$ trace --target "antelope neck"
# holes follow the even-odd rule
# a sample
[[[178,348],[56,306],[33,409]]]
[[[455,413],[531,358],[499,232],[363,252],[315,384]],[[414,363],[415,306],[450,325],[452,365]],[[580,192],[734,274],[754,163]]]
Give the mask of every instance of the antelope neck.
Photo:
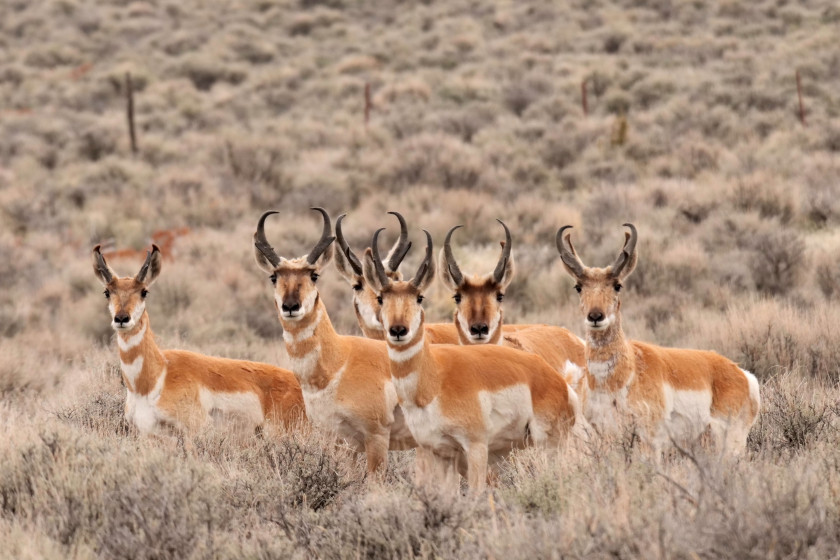
[[[632,363],[633,358],[632,351],[625,337],[621,325],[620,316],[617,312],[615,319],[607,329],[600,331],[587,330],[586,335],[585,356],[587,373],[590,379],[590,387],[617,390],[625,386],[631,381],[633,372]]]
[[[128,390],[139,395],[145,395],[151,392],[165,368],[166,360],[154,341],[154,337],[147,312],[144,312],[140,319],[132,330],[126,333],[117,332],[117,340],[119,351],[122,376]]]
[[[410,344],[395,346],[388,339],[388,351],[390,362],[391,374],[400,402],[412,404],[416,406],[423,407],[430,403],[439,392],[440,380],[430,352],[431,346],[425,335],[423,322]]]
[[[284,321],[281,315],[281,323],[284,329],[283,336],[292,367],[291,368],[301,385],[323,390],[346,361],[346,354],[343,350],[341,337],[335,331],[323,303],[320,298],[312,312],[302,320],[297,322]]]

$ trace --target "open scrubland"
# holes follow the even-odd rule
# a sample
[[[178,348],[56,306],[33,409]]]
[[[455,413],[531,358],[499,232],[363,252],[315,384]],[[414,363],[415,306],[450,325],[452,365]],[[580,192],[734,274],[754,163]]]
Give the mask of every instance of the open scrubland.
[[[0,5],[0,428],[0,555],[22,558],[403,557],[830,558],[840,551],[840,7],[833,0],[712,0],[357,2],[349,0],[110,0],[5,0]],[[234,441],[221,429],[201,433],[190,450],[140,437],[122,419],[123,390],[106,305],[88,259],[92,245],[112,239],[118,248],[144,249],[153,231],[190,228],[174,245],[148,305],[160,345],[283,364],[284,348],[267,278],[254,264],[251,234],[263,209],[282,211],[267,231],[280,254],[298,256],[309,249],[321,230],[310,205],[348,213],[344,233],[358,250],[378,226],[397,227],[386,210],[401,210],[421,245],[420,226],[429,229],[439,245],[448,227],[463,222],[454,251],[464,271],[491,271],[498,253],[499,217],[511,227],[518,273],[505,299],[507,321],[560,323],[583,335],[576,295],[560,265],[552,237],[560,225],[573,224],[577,249],[587,263],[607,265],[619,250],[626,220],[638,225],[640,261],[623,294],[624,327],[629,336],[666,345],[714,349],[754,372],[762,383],[763,409],[741,461],[722,461],[685,449],[657,465],[640,452],[633,437],[560,455],[537,450],[513,454],[495,488],[479,498],[444,499],[411,486],[412,452],[394,453],[383,480],[363,480],[363,466],[316,434],[301,431],[278,439]],[[339,332],[357,332],[348,289],[330,267],[323,277],[322,295]],[[140,153],[132,156],[125,130],[124,73],[133,74]],[[440,287],[427,298],[429,320],[450,320],[453,304]],[[121,275],[136,272],[140,256],[111,262]],[[800,73],[807,123],[800,123],[795,71]],[[364,84],[370,84],[373,109],[364,126]],[[586,80],[589,114],[583,115],[579,91]]]

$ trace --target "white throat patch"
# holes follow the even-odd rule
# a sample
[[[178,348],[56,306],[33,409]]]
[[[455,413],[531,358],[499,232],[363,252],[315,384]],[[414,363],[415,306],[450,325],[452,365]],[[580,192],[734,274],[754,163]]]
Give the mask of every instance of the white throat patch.
[[[117,336],[117,342],[120,350],[126,352],[138,346],[142,341],[145,335],[148,326],[145,323],[137,333],[125,340],[119,333]]]

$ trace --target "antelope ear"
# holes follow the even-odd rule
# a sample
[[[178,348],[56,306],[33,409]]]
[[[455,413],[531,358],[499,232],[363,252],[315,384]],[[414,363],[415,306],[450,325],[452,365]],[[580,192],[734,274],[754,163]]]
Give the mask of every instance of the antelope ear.
[[[148,287],[152,285],[157,279],[162,269],[162,258],[160,250],[158,246],[154,244],[152,246],[152,250],[147,256],[146,262],[143,265],[135,278],[139,282],[143,283]]]
[[[271,264],[269,260],[258,247],[255,246],[254,250],[255,258],[256,262],[260,269],[264,271],[269,274],[273,274],[276,270],[275,266]]]
[[[362,259],[363,273],[363,277],[370,287],[378,294],[382,292],[382,286],[378,276],[373,258],[372,250],[369,246],[365,251]]]
[[[444,248],[441,248],[439,255],[439,276],[445,287],[449,290],[453,292],[457,291],[460,287],[453,277],[451,273],[448,265]]]
[[[117,275],[106,262],[103,255],[101,253],[101,245],[97,244],[92,251],[93,269],[95,275],[103,285],[107,287],[113,279],[117,277]]]
[[[339,248],[334,250],[334,264],[336,269],[343,278],[351,285],[356,285],[361,279],[361,275],[356,272],[354,267],[350,260],[352,257],[346,254]]]

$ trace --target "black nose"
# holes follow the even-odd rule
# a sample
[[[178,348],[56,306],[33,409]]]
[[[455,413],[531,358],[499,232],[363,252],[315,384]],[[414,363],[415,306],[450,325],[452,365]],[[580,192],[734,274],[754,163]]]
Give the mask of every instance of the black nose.
[[[596,324],[604,319],[604,314],[600,311],[593,311],[588,314],[588,319],[591,323]]]
[[[473,335],[487,335],[489,332],[489,326],[485,323],[477,323],[470,326],[470,333]]]
[[[301,307],[299,302],[287,302],[289,303],[284,302],[281,307],[282,307],[282,311],[288,313],[295,312],[299,311],[300,307]]]
[[[126,313],[120,313],[114,316],[114,322],[120,325],[124,325],[130,321],[130,315]]]
[[[389,332],[392,337],[398,338],[406,336],[408,333],[408,329],[404,326],[400,325],[396,325],[389,328]]]

